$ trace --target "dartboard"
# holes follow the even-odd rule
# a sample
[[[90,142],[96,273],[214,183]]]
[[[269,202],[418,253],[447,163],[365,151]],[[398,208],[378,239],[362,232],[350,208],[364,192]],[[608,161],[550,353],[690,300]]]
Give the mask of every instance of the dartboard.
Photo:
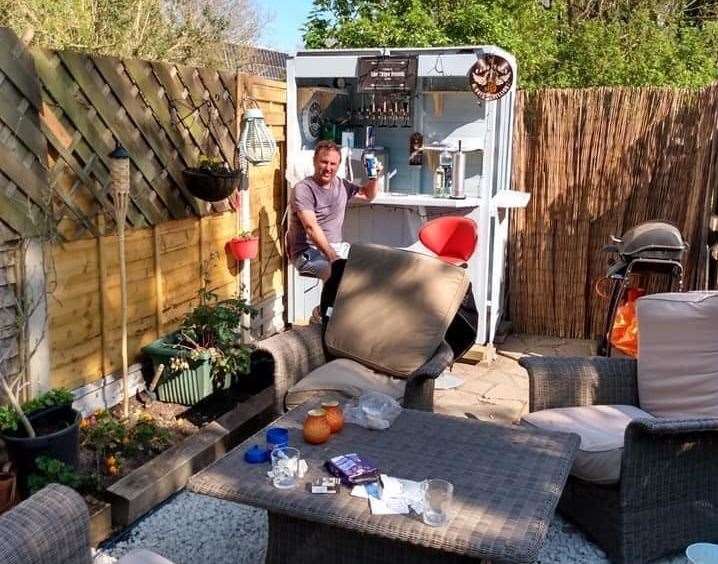
[[[480,100],[489,101],[499,99],[509,91],[513,83],[513,71],[510,63],[500,56],[491,54],[478,55],[476,63],[472,66],[469,72],[469,80],[470,86],[473,92]]]
[[[313,139],[318,139],[321,134],[321,116],[322,112],[320,103],[316,100],[314,100],[308,104],[303,112],[302,119],[305,135]]]

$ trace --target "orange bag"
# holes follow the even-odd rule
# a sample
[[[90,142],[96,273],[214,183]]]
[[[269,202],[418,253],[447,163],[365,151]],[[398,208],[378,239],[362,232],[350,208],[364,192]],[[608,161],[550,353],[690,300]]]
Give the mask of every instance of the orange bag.
[[[610,339],[612,346],[630,357],[636,358],[638,351],[638,322],[636,312],[636,300],[645,294],[645,290],[641,288],[628,288],[625,299],[617,309],[616,314],[611,332]]]

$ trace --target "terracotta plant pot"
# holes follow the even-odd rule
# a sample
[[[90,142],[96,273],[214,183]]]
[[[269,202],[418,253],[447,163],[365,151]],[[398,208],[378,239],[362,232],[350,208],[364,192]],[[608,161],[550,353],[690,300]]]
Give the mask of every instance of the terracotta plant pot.
[[[329,438],[331,434],[331,429],[326,417],[326,412],[322,409],[315,409],[309,411],[303,427],[303,436],[305,441],[310,444],[320,444],[326,442]]]
[[[229,249],[233,257],[237,260],[254,259],[257,257],[259,245],[259,237],[243,238],[235,237],[228,242]]]
[[[327,402],[322,402],[321,405],[326,414],[326,418],[332,433],[340,432],[343,427],[344,421],[343,412],[338,401],[329,401]]]
[[[0,471],[0,514],[1,514],[8,510],[16,504],[18,500],[17,491],[17,481],[15,473],[10,462],[7,462]]]

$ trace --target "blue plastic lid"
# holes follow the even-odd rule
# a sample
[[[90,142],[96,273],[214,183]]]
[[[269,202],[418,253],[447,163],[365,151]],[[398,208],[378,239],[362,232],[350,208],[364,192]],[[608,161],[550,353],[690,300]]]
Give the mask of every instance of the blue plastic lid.
[[[269,461],[270,455],[269,451],[256,444],[251,447],[245,451],[244,457],[245,461],[252,464],[263,463]]]

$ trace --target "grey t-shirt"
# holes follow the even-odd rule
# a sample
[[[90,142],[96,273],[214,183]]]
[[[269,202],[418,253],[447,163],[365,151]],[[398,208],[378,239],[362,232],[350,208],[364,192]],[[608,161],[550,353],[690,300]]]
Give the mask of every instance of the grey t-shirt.
[[[300,211],[309,210],[313,211],[319,224],[326,236],[329,243],[342,243],[342,229],[347,201],[360,191],[361,187],[346,180],[335,177],[328,187],[319,186],[311,176],[295,184],[290,199],[290,207],[291,211],[287,239],[289,258],[292,259],[308,248],[313,242],[309,240],[297,214]]]

